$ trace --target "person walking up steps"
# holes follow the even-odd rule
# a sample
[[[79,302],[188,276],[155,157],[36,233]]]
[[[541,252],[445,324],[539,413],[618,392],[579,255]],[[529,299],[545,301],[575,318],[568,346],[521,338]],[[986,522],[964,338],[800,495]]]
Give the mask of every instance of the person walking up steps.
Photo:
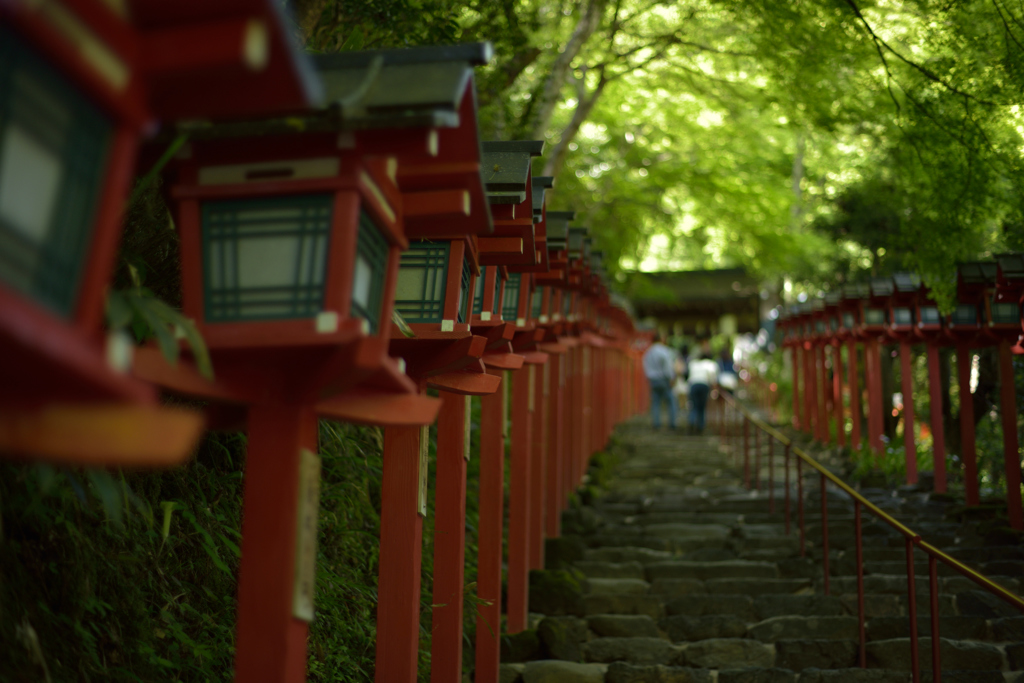
[[[705,411],[711,388],[717,381],[718,365],[706,354],[702,354],[699,359],[691,363],[689,367],[689,388],[690,406],[689,428],[692,434],[702,434],[705,426]]]
[[[652,425],[654,429],[660,429],[660,419],[661,403],[666,403],[668,407],[668,419],[669,427],[674,430],[677,408],[675,397],[672,391],[672,385],[674,378],[674,367],[676,355],[672,349],[663,344],[660,334],[655,333],[653,343],[644,354],[642,362],[645,375],[649,383],[651,394],[651,413]]]

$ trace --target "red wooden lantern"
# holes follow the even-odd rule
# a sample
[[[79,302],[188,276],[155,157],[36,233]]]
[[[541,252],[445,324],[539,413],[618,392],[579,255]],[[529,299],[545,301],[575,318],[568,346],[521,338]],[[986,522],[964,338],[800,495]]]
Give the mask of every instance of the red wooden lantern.
[[[173,189],[182,234],[184,306],[200,323],[216,361],[218,398],[251,405],[247,509],[240,588],[238,679],[272,673],[274,681],[304,678],[304,638],[285,652],[266,645],[276,632],[304,630],[300,615],[286,615],[256,597],[260,590],[279,590],[281,575],[269,575],[276,566],[288,576],[286,539],[267,539],[258,524],[248,525],[250,504],[274,508],[283,520],[296,515],[293,494],[273,494],[258,504],[254,481],[288,476],[295,459],[252,473],[265,441],[292,453],[296,443],[315,448],[316,415],[385,426],[377,680],[414,680],[416,668],[422,492],[426,473],[421,426],[434,421],[440,402],[421,393],[429,378],[448,389],[441,374],[457,371],[480,356],[464,317],[472,281],[447,292],[448,262],[454,260],[453,277],[475,268],[472,239],[446,239],[442,273],[420,274],[441,289],[437,324],[416,323],[417,340],[409,340],[390,323],[393,303],[412,287],[398,269],[407,242],[442,221],[490,224],[486,209],[473,215],[474,198],[484,196],[478,168],[469,162],[453,173],[450,147],[476,141],[472,66],[487,59],[489,45],[331,55],[318,60],[333,108],[307,115],[298,131],[281,129],[281,121],[226,126],[195,142],[178,166],[178,180]],[[279,423],[272,440],[256,419]],[[295,413],[289,432],[280,425],[281,415]],[[413,80],[421,86],[411,90],[397,87]],[[435,357],[421,347],[437,342]],[[419,341],[420,350],[403,346],[404,341]],[[408,355],[407,363],[387,353]]]
[[[316,88],[289,39],[276,5],[262,0],[242,1],[218,8],[191,2],[160,6],[133,3],[129,12],[103,1],[85,0],[71,4],[17,2],[0,4],[0,104],[9,114],[0,126],[0,349],[17,362],[6,363],[2,381],[23,410],[61,403],[61,409],[27,415],[5,409],[6,435],[39,430],[28,442],[6,441],[0,448],[75,462],[166,465],[187,457],[200,424],[193,418],[156,407],[153,391],[122,374],[129,360],[124,342],[103,349],[102,321],[106,288],[117,247],[121,212],[133,172],[137,139],[152,117],[213,117],[303,107],[316,98]],[[168,437],[154,440],[147,432],[167,431]],[[260,97],[243,97],[232,83]]]

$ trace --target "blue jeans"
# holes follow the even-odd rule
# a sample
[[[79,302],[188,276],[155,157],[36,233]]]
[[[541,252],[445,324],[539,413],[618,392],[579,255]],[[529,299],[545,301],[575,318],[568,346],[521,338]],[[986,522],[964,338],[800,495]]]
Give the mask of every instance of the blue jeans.
[[[676,403],[676,399],[672,391],[671,382],[666,379],[648,379],[651,392],[651,413],[652,425],[656,429],[660,428],[660,407],[663,401],[668,407],[668,421],[670,428],[675,429],[675,419],[678,408]]]
[[[695,383],[689,385],[689,395],[691,406],[689,421],[690,428],[699,433],[703,432],[705,425],[705,412],[710,390],[709,385],[701,383]]]

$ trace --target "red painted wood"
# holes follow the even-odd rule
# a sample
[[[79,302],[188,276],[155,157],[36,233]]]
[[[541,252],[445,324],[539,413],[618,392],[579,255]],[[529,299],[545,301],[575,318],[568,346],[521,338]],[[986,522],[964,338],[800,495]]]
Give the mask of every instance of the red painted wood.
[[[845,448],[846,444],[845,421],[843,394],[842,349],[842,345],[838,343],[830,346],[832,361],[833,383],[833,411],[835,419],[838,445]]]
[[[961,457],[964,468],[965,502],[968,506],[979,505],[980,499],[977,470],[977,461],[975,439],[973,396],[970,389],[971,362],[972,358],[969,347],[965,344],[958,344],[956,348],[960,403]]]
[[[931,342],[927,347],[929,376],[930,416],[930,423],[932,434],[933,448],[934,489],[938,493],[945,493],[947,489],[945,436],[944,435],[942,393],[941,388],[939,347]]]
[[[1011,346],[1010,340],[1002,339],[999,344],[1001,410],[1003,433],[1005,471],[1007,482],[1007,501],[1009,522],[1011,527],[1018,530],[1024,530],[1024,509],[1022,509],[1021,486],[1021,461],[1018,447],[1016,393]]]
[[[868,391],[867,417],[868,421],[869,445],[876,454],[880,454],[884,447],[882,439],[883,433],[883,408],[879,342],[875,338],[870,338],[865,341],[866,372]]]
[[[381,501],[380,550],[377,618],[375,680],[379,683],[414,683],[417,679],[417,666],[419,635],[420,579],[422,544],[422,518],[418,512],[421,427],[388,427],[384,430],[383,475]]]
[[[317,418],[311,409],[285,405],[255,405],[250,410],[248,427],[249,437],[244,480],[242,537],[238,597],[238,619],[235,664],[235,682],[263,681],[278,683],[299,683],[306,680],[306,622],[292,617],[293,582],[295,566],[300,449],[317,450]]]
[[[447,683],[461,680],[462,654],[463,599],[465,554],[466,482],[465,437],[465,423],[468,397],[447,392],[440,392],[442,408],[438,418],[435,505],[433,608],[432,614],[431,681],[435,683]]]
[[[909,342],[903,341],[900,345],[901,377],[901,387],[903,396],[904,414],[904,441],[907,475],[907,484],[914,484],[918,481],[914,419],[913,385],[912,378],[912,348]]]
[[[567,509],[571,494],[575,487],[575,429],[578,400],[575,389],[574,370],[576,354],[576,348],[570,347],[563,360],[564,366],[562,381],[563,409],[562,469],[563,473],[561,493],[562,509]]]
[[[541,413],[543,421],[547,422],[547,471],[545,513],[545,535],[549,538],[560,537],[560,517],[562,509],[563,451],[564,386],[562,382],[564,358],[562,354],[552,353],[547,368],[550,387],[547,410]]]
[[[800,381],[801,377],[800,366],[801,361],[800,354],[800,347],[796,345],[791,347],[792,355],[792,373],[793,425],[795,429],[802,430],[804,427],[801,418],[801,400]]]
[[[825,362],[826,349],[824,344],[820,344],[815,347],[816,370],[819,388],[816,392],[818,396],[817,412],[818,420],[818,438],[821,443],[828,443],[830,439],[830,424],[828,406],[828,397],[831,389]]]
[[[475,680],[479,683],[498,683],[498,672],[500,660],[500,640],[502,546],[504,507],[504,449],[505,387],[493,394],[481,397],[480,467],[479,486],[478,572],[477,587],[478,600],[483,601],[477,607],[475,669]],[[508,373],[504,373],[503,384],[508,378]],[[502,371],[487,370],[498,375]]]
[[[75,315],[76,326],[86,335],[92,335],[102,328],[106,302],[106,293],[113,269],[122,230],[121,221],[127,193],[132,181],[137,151],[137,131],[123,126],[116,131],[108,153],[108,163],[102,193],[99,198],[93,226],[94,235],[89,248],[89,255],[82,275]]]
[[[533,410],[531,416],[531,434],[532,438],[531,455],[531,505],[530,518],[529,569],[543,569],[544,557],[545,515],[547,511],[546,499],[548,467],[548,394],[550,390],[549,363],[535,366],[535,379]]]
[[[851,424],[851,447],[855,450],[859,450],[861,443],[861,418],[862,398],[859,383],[858,373],[857,342],[852,337],[847,344],[848,353],[847,358],[849,392],[850,390]]]
[[[814,346],[807,346],[805,350],[805,409],[807,425],[807,431],[813,438],[818,439],[818,422],[817,407],[818,401],[817,396],[818,392],[817,381],[818,377],[817,368],[817,354]]]
[[[536,366],[528,365],[514,373],[512,378],[511,439],[511,461],[508,542],[507,611],[507,633],[518,633],[526,628],[528,613],[528,579],[530,552],[529,540],[530,536],[532,499],[531,478],[532,415],[529,407],[531,400],[531,386],[535,381]]]

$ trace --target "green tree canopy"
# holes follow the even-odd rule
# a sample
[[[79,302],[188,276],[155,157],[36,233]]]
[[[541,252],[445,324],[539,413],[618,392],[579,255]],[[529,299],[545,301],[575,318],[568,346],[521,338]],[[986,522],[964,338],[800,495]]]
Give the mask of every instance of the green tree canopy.
[[[453,41],[492,40],[498,56],[478,77],[484,138],[540,138],[549,142],[542,172],[556,175],[555,208],[574,208],[603,244],[610,270],[692,268],[741,265],[775,282],[807,283],[813,289],[902,268],[916,269],[948,301],[955,262],[1024,246],[1020,156],[1024,142],[1024,6],[1004,0],[980,0],[951,3],[928,0],[715,0],[474,0],[308,0],[298,5],[311,49],[331,50]]]

